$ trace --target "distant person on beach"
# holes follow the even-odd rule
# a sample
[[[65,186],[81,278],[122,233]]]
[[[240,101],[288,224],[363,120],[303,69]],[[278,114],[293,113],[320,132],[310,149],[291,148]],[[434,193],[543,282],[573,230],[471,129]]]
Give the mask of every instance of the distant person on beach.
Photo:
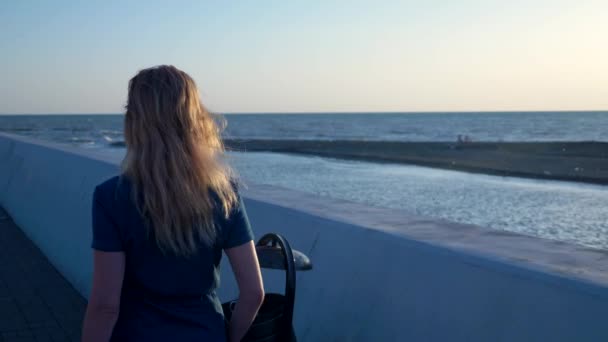
[[[172,66],[159,66],[140,71],[129,83],[124,129],[127,152],[122,164],[122,173],[96,186],[93,196],[92,216],[94,260],[92,286],[83,327],[83,341],[240,341],[248,329],[261,305],[264,295],[262,280],[250,226],[234,177],[221,159],[224,151],[219,130],[213,118],[201,103],[195,81],[184,72]],[[240,295],[230,322],[226,325],[216,290],[219,285],[219,266],[223,250],[227,254],[238,284]]]
[[[471,138],[467,135],[462,136],[464,135],[459,134],[457,137],[457,143],[459,144],[470,143],[472,142]]]

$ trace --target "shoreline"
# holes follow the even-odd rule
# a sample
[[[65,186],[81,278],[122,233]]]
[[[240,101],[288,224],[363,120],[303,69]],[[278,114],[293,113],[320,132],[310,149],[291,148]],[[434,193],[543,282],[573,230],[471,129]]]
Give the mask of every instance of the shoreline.
[[[468,143],[434,142],[351,141],[347,140],[330,141],[320,140],[256,140],[224,139],[225,144],[228,150],[240,152],[272,152],[320,156],[340,159],[413,165],[491,175],[580,182],[593,184],[608,185],[608,142],[472,142]]]

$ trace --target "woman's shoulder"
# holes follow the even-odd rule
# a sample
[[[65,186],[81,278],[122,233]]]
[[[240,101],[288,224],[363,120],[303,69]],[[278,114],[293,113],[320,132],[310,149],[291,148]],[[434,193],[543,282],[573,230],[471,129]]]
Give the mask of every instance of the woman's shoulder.
[[[112,188],[116,186],[118,182],[121,175],[116,175],[114,176],[109,178],[96,185],[96,188],[98,188],[102,190]]]
[[[129,194],[130,187],[131,185],[129,179],[122,174],[120,174],[107,179],[97,185],[94,190],[94,196],[96,200],[104,201],[112,201]]]

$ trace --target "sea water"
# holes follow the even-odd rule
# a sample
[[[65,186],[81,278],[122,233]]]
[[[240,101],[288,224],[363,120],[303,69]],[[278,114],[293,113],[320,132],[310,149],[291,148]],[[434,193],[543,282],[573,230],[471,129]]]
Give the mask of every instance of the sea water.
[[[404,165],[375,163],[273,153],[233,153],[229,155],[231,163],[246,182],[268,184],[311,193],[324,197],[344,199],[379,207],[395,208],[421,215],[570,242],[597,248],[608,249],[608,187],[577,183],[490,176]],[[292,115],[270,114],[227,115],[228,127],[224,136],[235,138],[357,140],[429,141],[453,141],[459,133],[481,141],[607,141],[608,113],[599,112],[565,113],[365,114],[334,114]],[[0,116],[0,130],[87,148],[94,148],[120,159],[125,152],[118,142],[122,141],[122,116],[112,115],[59,116]]]

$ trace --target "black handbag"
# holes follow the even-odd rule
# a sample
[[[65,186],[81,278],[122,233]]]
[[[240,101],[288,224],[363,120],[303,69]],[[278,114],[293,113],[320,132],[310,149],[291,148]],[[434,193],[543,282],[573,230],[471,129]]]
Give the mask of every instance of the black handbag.
[[[267,293],[261,307],[250,328],[242,340],[244,342],[297,342],[292,323],[295,300],[296,280],[296,267],[300,270],[312,270],[312,265],[307,257],[300,252],[292,250],[286,239],[278,234],[270,233],[263,236],[256,245],[256,250],[261,268],[280,269],[285,270],[286,274],[285,294]],[[226,322],[230,321],[236,300],[222,304]]]

